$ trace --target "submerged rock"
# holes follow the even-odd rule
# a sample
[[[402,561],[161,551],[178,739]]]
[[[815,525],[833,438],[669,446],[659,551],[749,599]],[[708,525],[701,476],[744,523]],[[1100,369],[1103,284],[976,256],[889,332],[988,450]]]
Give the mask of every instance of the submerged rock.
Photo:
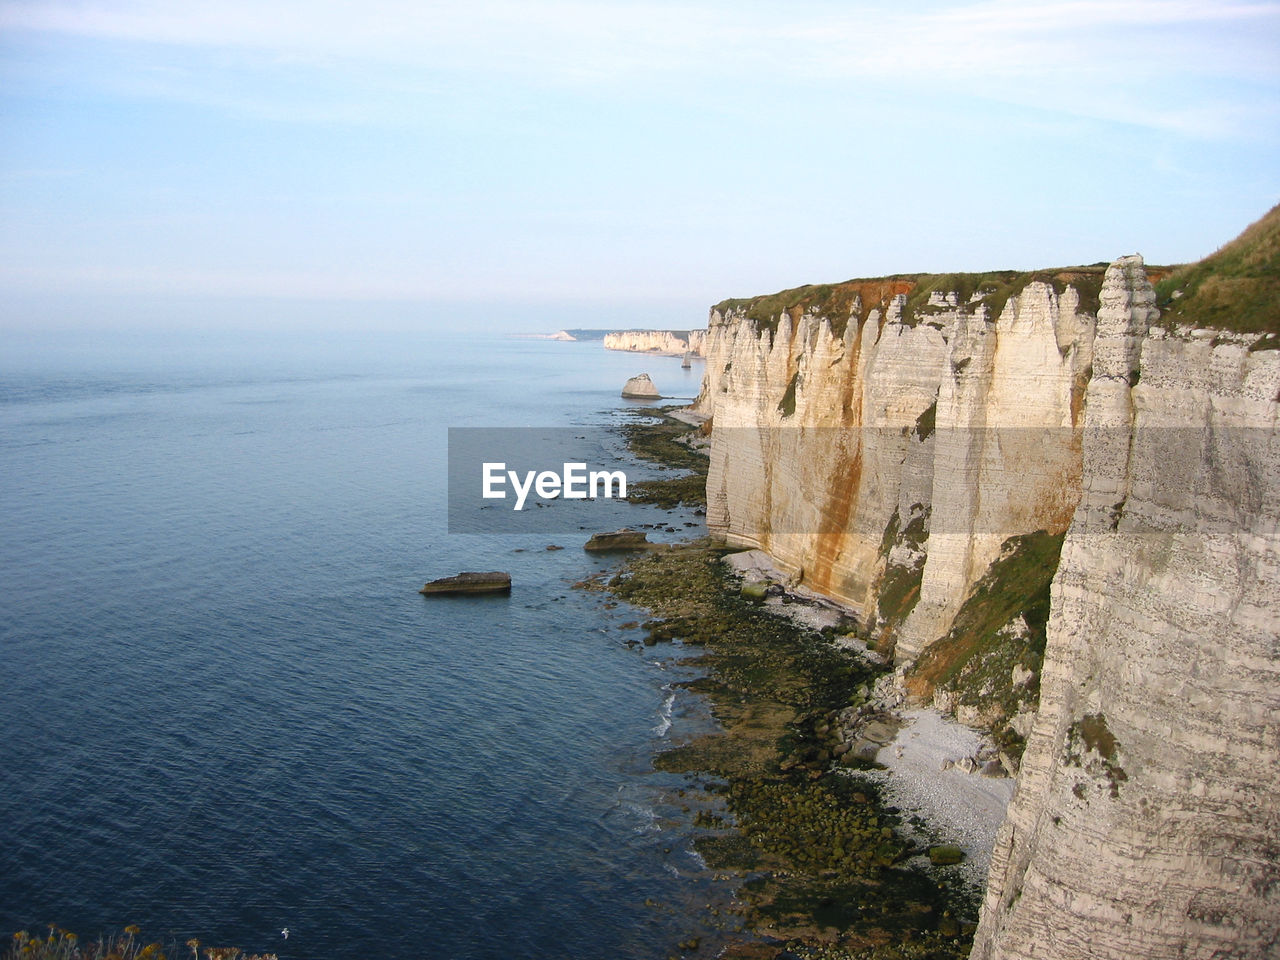
[[[493,593],[509,593],[511,589],[511,574],[503,572],[464,572],[453,576],[437,579],[426,583],[419,593],[426,595]]]
[[[660,394],[647,373],[642,373],[627,380],[621,392],[622,398],[645,399],[662,399]]]

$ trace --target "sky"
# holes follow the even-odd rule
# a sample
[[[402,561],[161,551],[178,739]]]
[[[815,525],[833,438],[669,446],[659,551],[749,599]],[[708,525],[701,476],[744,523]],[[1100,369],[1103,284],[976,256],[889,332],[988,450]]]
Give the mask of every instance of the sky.
[[[1152,263],[1188,262],[1211,253],[1280,200],[1280,2],[1245,0],[984,0],[952,3],[609,0],[364,0],[218,0],[0,0],[0,329],[35,325],[93,329],[119,324],[478,324],[510,329],[570,326],[701,326],[710,303],[799,285],[902,272],[1032,268],[1096,262],[1139,251]]]

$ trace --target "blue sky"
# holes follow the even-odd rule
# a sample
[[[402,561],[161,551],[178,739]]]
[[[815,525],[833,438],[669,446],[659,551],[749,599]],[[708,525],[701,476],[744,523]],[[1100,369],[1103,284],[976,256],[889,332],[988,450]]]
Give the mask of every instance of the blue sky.
[[[1138,250],[1152,262],[1179,262],[1207,255],[1280,200],[1280,2],[1092,0],[935,3],[471,0],[467,3],[229,0],[201,5],[150,0],[0,1],[0,324],[106,325],[139,319],[219,325],[247,314],[290,323],[355,316],[410,323],[446,313],[504,326],[700,325],[710,302],[797,285],[896,272],[1027,268],[1103,260]]]

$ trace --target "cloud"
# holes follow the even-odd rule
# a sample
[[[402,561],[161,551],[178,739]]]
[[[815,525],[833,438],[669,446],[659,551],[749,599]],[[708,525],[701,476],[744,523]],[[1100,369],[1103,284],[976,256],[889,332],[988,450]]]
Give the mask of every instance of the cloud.
[[[1217,62],[1260,29],[1273,41],[1280,30],[1280,3],[1237,0],[1211,4],[1181,0],[1067,0],[1045,3],[1002,0],[928,6],[904,13],[900,4],[797,3],[785,6],[642,0],[601,3],[582,0],[474,0],[467,4],[394,0],[357,4],[335,0],[278,0],[268,3],[227,0],[214,4],[174,4],[160,0],[10,0],[0,4],[0,29],[53,32],[127,41],[256,50],[284,57],[375,59],[429,65],[436,63],[611,75],[641,69],[651,72],[768,69],[784,74],[818,61],[846,73],[891,75],[916,72],[1002,72],[1053,67],[1043,54],[1074,46],[1081,66],[1099,65],[1079,39],[1105,40],[1110,35],[1129,46],[1131,58],[1141,62],[1152,58],[1138,38],[1157,28],[1185,28]],[[1232,35],[1217,43],[1215,29],[1224,27]],[[1266,66],[1273,75],[1279,65],[1274,54]]]
[[[918,96],[957,94],[1202,137],[1232,136],[1257,129],[1280,99],[1280,3],[1237,0],[1209,4],[1187,0],[1075,0],[1036,3],[1004,0],[916,5],[907,13],[900,4],[799,2],[786,5],[638,0],[603,3],[581,0],[436,2],[381,0],[358,4],[336,0],[227,0],[206,4],[174,4],[165,0],[10,0],[0,3],[0,28],[12,46],[18,37],[39,34],[204,51],[208,57],[231,56],[234,70],[320,69],[340,77],[372,105],[396,85],[412,86],[445,76],[508,77],[525,84],[608,92],[617,90],[687,97],[737,81],[859,94],[868,89]],[[191,81],[149,79],[155,95],[204,102],[235,101]],[[340,119],[340,111],[300,108],[284,99],[279,113]],[[263,98],[245,97],[245,107],[262,115],[272,111]],[[1249,107],[1223,108],[1231,99],[1257,102],[1258,115]],[[1214,92],[1223,86],[1248,86],[1248,94]],[[204,65],[210,76],[228,64]],[[347,116],[365,113],[355,104]]]
[[[1273,41],[1280,33],[1280,3],[1186,3],[1175,0],[1119,0],[1110,3],[1091,0],[1040,4],[990,0],[978,3],[949,6],[925,15],[892,13],[879,17],[846,19],[842,34],[850,39],[863,38],[862,55],[849,60],[849,69],[881,72],[893,67],[893,57],[908,53],[912,69],[937,74],[1045,74],[1063,70],[1102,69],[1109,73],[1150,67],[1159,62],[1168,74],[1202,67],[1205,59],[1244,73],[1254,68],[1239,59],[1240,41],[1265,27]],[[1170,59],[1169,41],[1197,45],[1201,58],[1184,62]],[[1262,71],[1275,75],[1280,59],[1270,56]],[[806,33],[811,40],[821,40],[821,23]],[[1156,31],[1164,31],[1160,44],[1150,43]],[[1116,50],[1124,51],[1123,58],[1113,59]]]

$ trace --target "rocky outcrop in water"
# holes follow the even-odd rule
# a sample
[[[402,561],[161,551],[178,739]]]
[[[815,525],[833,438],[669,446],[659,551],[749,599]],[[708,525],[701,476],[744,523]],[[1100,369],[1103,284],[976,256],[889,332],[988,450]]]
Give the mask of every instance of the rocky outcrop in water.
[[[437,579],[426,583],[419,593],[430,596],[435,595],[510,593],[512,580],[509,573],[501,572],[464,572],[456,575]]]
[[[643,373],[628,379],[621,392],[622,398],[635,399],[661,399],[661,395],[647,373]]]
[[[663,550],[669,548],[669,544],[650,542],[646,533],[629,528],[622,528],[616,531],[593,534],[584,545],[584,550],[591,552],[604,552],[642,550]]]

